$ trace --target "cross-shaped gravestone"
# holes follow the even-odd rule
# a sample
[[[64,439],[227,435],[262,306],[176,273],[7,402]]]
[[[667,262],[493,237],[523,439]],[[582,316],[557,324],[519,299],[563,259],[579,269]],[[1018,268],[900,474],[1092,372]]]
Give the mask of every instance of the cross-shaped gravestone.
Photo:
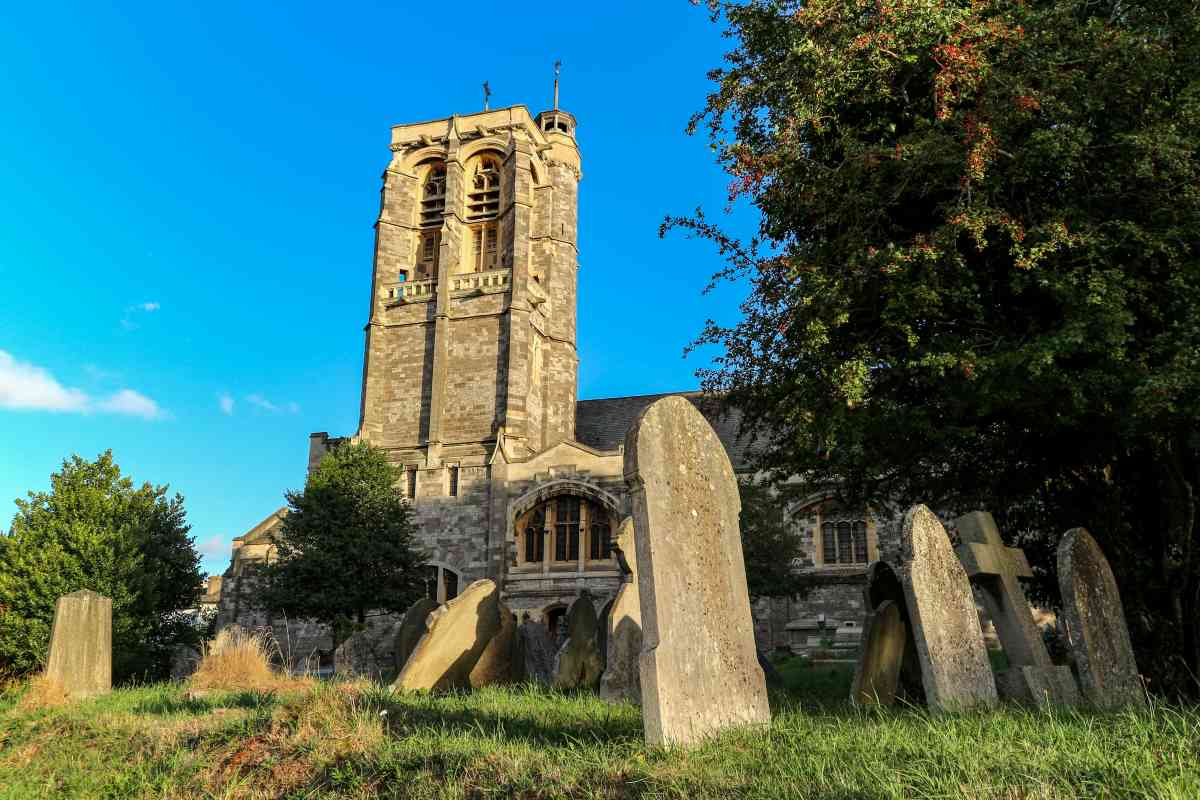
[[[956,551],[972,583],[980,588],[986,610],[992,619],[1010,666],[1009,670],[997,676],[997,686],[1003,696],[1038,704],[1076,704],[1079,698],[1078,689],[1068,667],[1057,667],[1052,664],[1018,578],[1033,576],[1023,550],[1005,546],[991,513],[975,511],[956,519],[960,542]]]

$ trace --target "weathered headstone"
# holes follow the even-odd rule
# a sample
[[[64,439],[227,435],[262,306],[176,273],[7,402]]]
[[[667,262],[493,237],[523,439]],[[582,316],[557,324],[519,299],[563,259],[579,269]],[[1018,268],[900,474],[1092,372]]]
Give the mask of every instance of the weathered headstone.
[[[585,590],[571,606],[567,615],[567,637],[555,658],[553,686],[560,689],[594,688],[600,679],[604,667],[599,648],[598,632],[599,622],[589,594]]]
[[[616,542],[625,556],[630,573],[617,593],[606,621],[607,627],[607,664],[601,680],[599,693],[602,699],[612,702],[628,701],[636,704],[641,702],[639,662],[642,645],[641,612],[637,580],[633,519],[628,517],[621,523]]]
[[[469,675],[469,682],[472,688],[478,688],[489,685],[509,683],[513,680],[513,653],[517,628],[514,614],[501,602],[498,606],[500,621],[500,629],[487,644]]]
[[[428,630],[419,642],[393,685],[397,689],[424,689],[437,691],[469,687],[469,676],[485,647],[500,629],[499,592],[494,581],[484,579],[473,582],[456,597],[428,615]]]
[[[542,622],[527,620],[518,625],[516,644],[513,655],[514,663],[514,676],[516,680],[547,684],[552,681],[555,653],[554,642],[547,626]]]
[[[433,600],[427,597],[423,597],[417,601],[405,612],[397,634],[394,648],[395,652],[395,666],[397,674],[402,671],[415,648],[428,629],[427,623],[428,615],[438,608],[438,604]]]
[[[907,609],[919,660],[927,705],[934,710],[957,710],[994,705],[997,701],[997,690],[985,648],[974,598],[967,576],[952,547],[948,535],[938,518],[924,505],[917,505],[906,512],[901,536],[902,562],[898,573],[905,592]]]
[[[367,618],[365,629],[357,631],[341,643],[334,652],[334,673],[345,676],[361,676],[380,681],[386,673],[392,672],[396,659],[395,647],[404,618],[389,614]]]
[[[907,626],[901,618],[899,608],[891,600],[886,600],[868,616],[851,692],[851,701],[857,705],[893,705],[897,693],[906,643],[909,639]]]
[[[758,664],[739,529],[740,491],[725,448],[705,418],[688,399],[674,395],[654,402],[640,416],[625,438],[624,471],[632,497],[644,647],[640,662],[643,718],[646,740],[651,745],[692,743],[737,724],[768,724],[770,713],[764,675]]]
[[[1084,697],[1092,704],[1106,708],[1145,704],[1146,698],[1139,675],[1117,585],[1108,561],[1091,535],[1082,527],[1067,532],[1058,547],[1057,562],[1064,614],[1073,655]]]
[[[870,615],[887,601],[894,605],[905,628],[904,646],[897,693],[909,704],[920,705],[926,703],[920,663],[911,624],[909,620],[904,590],[900,580],[890,565],[880,560],[869,564],[867,571],[867,580],[863,593],[865,607],[869,610],[866,625],[870,624]]]
[[[996,677],[997,690],[1002,698],[1037,705],[1073,705],[1079,703],[1079,691],[1069,668],[1052,663],[1018,578],[1032,576],[1032,571],[1022,550],[1005,546],[991,513],[976,511],[959,517],[955,522],[960,541],[956,551],[972,584],[979,587],[985,608],[993,624],[1010,666]]]
[[[81,590],[61,597],[57,600],[51,636],[49,655],[45,674],[49,680],[61,686],[70,698],[85,697],[106,693],[111,690],[112,676],[112,600],[90,590]]]

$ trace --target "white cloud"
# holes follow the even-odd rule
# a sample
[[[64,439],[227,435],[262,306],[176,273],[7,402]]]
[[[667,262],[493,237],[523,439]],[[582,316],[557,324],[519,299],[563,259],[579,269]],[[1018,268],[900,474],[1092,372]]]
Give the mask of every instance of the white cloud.
[[[223,392],[218,395],[218,403],[221,411],[226,415],[233,415],[234,412],[235,402],[234,398],[227,392]]]
[[[203,557],[216,557],[229,555],[231,548],[231,540],[221,534],[216,534],[196,543],[196,549]]]
[[[16,359],[6,351],[0,350],[0,408],[16,410],[37,410],[68,413],[87,413],[98,412],[137,416],[147,419],[159,419],[168,416],[154,400],[132,389],[122,389],[113,394],[98,400],[79,389],[64,386],[45,369]]]
[[[107,412],[141,417],[147,419],[158,419],[165,416],[163,411],[154,400],[136,391],[129,389],[123,389],[98,402],[96,406],[98,410]]]
[[[252,393],[245,397],[246,402],[264,411],[271,413],[287,412],[293,414],[299,413],[300,409],[299,404],[293,401],[278,404],[271,401],[262,395],[257,393]]]
[[[135,330],[141,326],[133,320],[132,316],[142,313],[151,313],[155,312],[161,308],[161,304],[155,300],[135,304],[126,308],[124,315],[120,321],[120,324],[123,329],[129,331]]]

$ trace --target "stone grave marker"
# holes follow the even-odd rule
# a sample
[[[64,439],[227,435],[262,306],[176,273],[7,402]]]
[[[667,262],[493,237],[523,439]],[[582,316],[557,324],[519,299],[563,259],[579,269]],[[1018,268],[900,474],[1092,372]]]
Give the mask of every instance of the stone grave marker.
[[[896,698],[908,635],[908,627],[902,619],[897,605],[892,600],[885,600],[866,619],[862,645],[857,663],[850,699],[856,705],[892,705]]]
[[[513,680],[513,654],[517,628],[514,615],[501,601],[497,606],[500,619],[500,629],[487,644],[469,675],[469,682],[472,688],[478,688],[488,685],[508,683]]]
[[[621,524],[616,541],[626,558],[626,563],[631,573],[618,591],[607,619],[607,651],[606,668],[601,679],[599,692],[602,699],[611,702],[629,701],[636,704],[641,702],[639,659],[642,647],[641,612],[637,580],[637,571],[633,519],[627,517]]]
[[[552,681],[555,655],[554,641],[547,626],[543,622],[527,620],[521,622],[517,629],[516,645],[513,652],[514,678],[519,681],[527,681],[548,684]]]
[[[1139,675],[1117,585],[1107,559],[1089,532],[1081,527],[1067,532],[1058,547],[1057,560],[1064,615],[1073,655],[1084,697],[1092,704],[1104,708],[1146,704],[1146,697]]]
[[[393,685],[397,689],[411,690],[422,689],[437,691],[470,687],[469,677],[484,649],[500,629],[499,592],[494,581],[485,579],[473,582],[458,596],[429,614],[427,631],[419,642]]]
[[[49,655],[45,673],[48,679],[62,686],[69,697],[78,699],[110,692],[112,682],[112,600],[90,590],[81,590],[62,596],[57,600],[51,635]]]
[[[739,529],[740,494],[726,450],[705,418],[686,397],[671,396],[656,401],[644,410],[625,437],[624,470],[632,498],[644,647],[640,660],[643,719],[646,739],[650,745],[693,743],[734,725],[769,723],[770,713],[764,675],[758,664]]]
[[[936,516],[925,505],[918,505],[906,511],[901,537],[902,563],[898,572],[905,594],[907,609],[920,664],[927,705],[934,710],[962,710],[982,706],[993,706],[997,701],[997,690],[985,648],[973,593],[964,568],[955,554],[946,531]]]
[[[894,605],[905,628],[905,638],[897,694],[908,702],[914,704],[925,704],[925,698],[920,661],[918,657],[912,627],[909,620],[904,590],[899,577],[890,565],[881,560],[869,564],[867,571],[867,581],[863,591],[864,605],[869,609],[866,624],[870,624],[871,615],[888,600]]]
[[[362,676],[379,681],[384,674],[391,671],[396,660],[395,647],[403,621],[403,617],[387,614],[367,618],[365,629],[357,631],[340,644],[334,652],[334,672],[339,675]]]
[[[599,681],[604,667],[599,647],[598,629],[599,621],[589,593],[585,590],[572,604],[566,616],[567,637],[555,658],[553,672],[553,685],[560,689],[594,688]]]
[[[972,584],[979,587],[986,611],[990,617],[1010,666],[996,676],[997,689],[1002,698],[1038,705],[1074,705],[1079,703],[1079,692],[1069,667],[1053,665],[1018,578],[1032,576],[1032,571],[1022,550],[1005,546],[993,517],[989,512],[975,511],[959,517],[955,522],[960,538],[956,551]]]
[[[427,630],[427,619],[430,613],[438,608],[438,604],[433,600],[427,597],[423,597],[417,601],[405,612],[397,634],[394,648],[395,652],[395,667],[398,673],[402,671],[415,648]]]

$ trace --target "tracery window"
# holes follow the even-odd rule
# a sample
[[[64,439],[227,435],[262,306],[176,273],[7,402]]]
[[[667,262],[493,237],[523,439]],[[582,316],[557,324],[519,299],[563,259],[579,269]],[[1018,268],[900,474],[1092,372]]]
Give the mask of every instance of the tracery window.
[[[608,511],[598,503],[574,495],[560,495],[544,502],[522,516],[516,523],[517,549],[521,564],[545,564],[548,558],[551,564],[578,564],[603,560],[605,568],[611,568],[612,548],[612,519]],[[545,540],[547,535],[552,539],[548,544]]]
[[[850,520],[841,519],[824,521],[821,528],[822,541],[823,563],[839,565],[856,564],[865,564],[868,560],[868,527],[865,521],[861,519]]]
[[[500,197],[500,163],[495,157],[483,156],[475,160],[469,179],[466,214],[467,221],[492,218],[498,216]]]

